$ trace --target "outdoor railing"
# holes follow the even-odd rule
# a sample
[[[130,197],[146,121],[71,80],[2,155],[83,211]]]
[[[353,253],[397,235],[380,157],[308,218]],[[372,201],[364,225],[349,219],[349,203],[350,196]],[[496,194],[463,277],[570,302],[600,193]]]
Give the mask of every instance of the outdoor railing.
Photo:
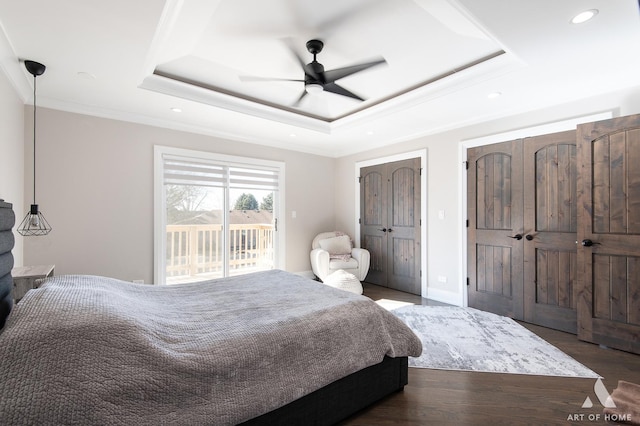
[[[178,281],[186,277],[206,276],[210,277],[223,276],[223,254],[225,250],[223,246],[223,230],[221,224],[208,224],[206,225],[167,225],[166,275],[168,283]],[[274,250],[274,227],[270,224],[244,224],[242,225],[230,225],[229,234],[229,263],[230,273],[249,270],[261,270],[273,268]]]

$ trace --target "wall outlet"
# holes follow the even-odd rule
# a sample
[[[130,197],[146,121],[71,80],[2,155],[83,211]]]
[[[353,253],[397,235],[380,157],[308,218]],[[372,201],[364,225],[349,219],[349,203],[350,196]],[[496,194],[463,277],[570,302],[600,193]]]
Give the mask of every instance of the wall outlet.
[[[441,275],[437,277],[437,281],[441,283],[446,283],[447,281],[447,277],[445,276],[441,276]]]

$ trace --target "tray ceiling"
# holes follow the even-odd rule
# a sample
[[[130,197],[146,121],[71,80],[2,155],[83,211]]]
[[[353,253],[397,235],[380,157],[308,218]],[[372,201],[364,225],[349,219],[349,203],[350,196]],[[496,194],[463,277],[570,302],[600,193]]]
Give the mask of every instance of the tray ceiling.
[[[251,114],[253,109],[243,107],[242,100],[260,104],[263,116],[286,121],[286,111],[329,123],[344,118],[460,72],[480,74],[473,67],[505,53],[499,44],[460,11],[444,0],[421,1],[401,0],[357,0],[301,1],[223,0],[212,11],[207,1],[193,1],[174,11],[170,27],[161,29],[155,36],[160,40],[153,76],[202,88],[213,92],[210,99],[211,104],[229,106],[226,102],[215,101],[223,95],[239,99],[234,109]],[[366,100],[362,101],[328,92],[308,94],[297,102],[305,90],[303,82],[280,79],[303,80],[304,72],[296,57],[308,63],[314,59],[304,46],[310,38],[320,39],[325,47],[316,57],[327,71],[384,58],[387,62],[339,80],[340,86]]]
[[[31,103],[32,80],[18,59],[31,59],[47,64],[47,72],[38,79],[38,102],[41,106],[331,156],[341,156],[418,137],[619,90],[638,90],[640,70],[640,55],[633,55],[640,43],[640,20],[637,0],[512,0],[281,0],[112,0],[105,2],[32,0],[0,2],[0,65],[26,103]],[[313,57],[304,47],[308,39],[322,39],[325,48],[316,57],[327,71],[383,57],[386,63],[341,79],[335,83],[364,98],[365,102],[327,92],[306,95],[300,104],[295,104],[305,88],[303,82],[261,81],[265,78],[302,80],[305,76],[296,55],[309,63]],[[572,17],[587,8],[600,10],[595,19],[577,26],[569,22]],[[489,98],[496,91],[503,96]]]

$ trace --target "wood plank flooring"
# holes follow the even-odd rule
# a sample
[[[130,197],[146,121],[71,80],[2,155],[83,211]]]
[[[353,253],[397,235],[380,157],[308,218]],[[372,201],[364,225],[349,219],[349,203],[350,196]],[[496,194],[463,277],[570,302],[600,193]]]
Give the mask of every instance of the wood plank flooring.
[[[342,425],[496,425],[582,425],[607,424],[594,391],[595,379],[589,379],[450,371],[409,368],[409,383],[403,390],[388,397],[344,421]],[[640,385],[640,356],[580,341],[574,335],[529,324],[521,324],[602,376],[605,387],[611,393],[620,379]],[[384,299],[396,300],[421,304],[435,304],[417,296],[365,283],[365,295],[375,300]],[[595,405],[590,409],[580,408],[588,395]]]

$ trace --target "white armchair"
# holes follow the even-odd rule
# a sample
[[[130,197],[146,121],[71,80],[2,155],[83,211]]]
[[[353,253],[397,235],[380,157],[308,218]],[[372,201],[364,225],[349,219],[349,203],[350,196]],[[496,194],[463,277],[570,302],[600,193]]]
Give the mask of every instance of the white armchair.
[[[360,282],[364,280],[368,272],[370,264],[370,253],[365,249],[357,248],[353,248],[350,237],[341,232],[333,231],[335,232],[326,232],[319,234],[313,239],[310,257],[312,269],[315,275],[322,281],[329,275],[338,270],[344,270],[356,276]]]

